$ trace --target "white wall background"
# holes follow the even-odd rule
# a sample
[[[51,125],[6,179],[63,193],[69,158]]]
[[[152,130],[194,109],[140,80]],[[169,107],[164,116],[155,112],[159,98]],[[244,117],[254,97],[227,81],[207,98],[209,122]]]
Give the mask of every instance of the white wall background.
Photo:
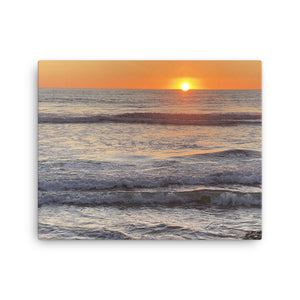
[[[299,270],[300,266],[299,219],[300,206],[299,187],[300,147],[299,94],[300,55],[299,38],[299,10],[296,1],[265,1],[261,0],[243,1],[193,1],[189,0],[115,1],[69,1],[55,0],[49,1],[3,1],[1,5],[0,29],[1,53],[0,75],[1,123],[1,221],[0,299],[201,299],[299,299]],[[263,168],[263,241],[225,242],[193,241],[189,242],[55,241],[37,241],[37,125],[37,61],[41,59],[261,59],[263,63]]]

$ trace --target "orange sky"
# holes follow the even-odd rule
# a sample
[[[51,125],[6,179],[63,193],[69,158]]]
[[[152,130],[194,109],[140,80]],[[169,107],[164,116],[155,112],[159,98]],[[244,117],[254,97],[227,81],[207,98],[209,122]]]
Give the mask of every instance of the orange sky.
[[[46,88],[50,87],[61,88],[102,88],[111,89],[115,88],[126,89],[180,89],[181,84],[185,82],[189,83],[191,89],[261,89],[261,61],[66,61],[52,61],[39,61],[39,66],[38,83],[40,88]]]

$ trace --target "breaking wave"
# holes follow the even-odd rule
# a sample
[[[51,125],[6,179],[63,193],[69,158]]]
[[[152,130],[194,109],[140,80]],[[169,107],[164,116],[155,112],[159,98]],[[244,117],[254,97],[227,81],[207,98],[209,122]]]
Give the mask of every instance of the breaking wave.
[[[83,195],[79,193],[58,192],[48,193],[40,192],[39,199],[39,206],[53,204],[67,205],[86,206],[96,206],[103,205],[128,207],[137,206],[162,206],[191,208],[212,206],[225,208],[244,207],[261,207],[261,192],[244,192],[222,189],[199,189],[201,190],[163,192],[155,191],[143,192],[121,191],[99,192],[87,192]]]
[[[222,184],[233,184],[251,186],[259,186],[261,183],[261,173],[252,174],[254,173],[223,171],[225,172],[215,173],[202,177],[193,176],[187,177],[178,176],[174,175],[169,177],[143,178],[138,179],[130,177],[126,178],[122,178],[117,181],[114,179],[103,179],[96,180],[79,178],[77,179],[53,179],[50,181],[39,181],[39,191],[64,191],[68,190],[79,191],[97,191],[117,189],[127,190],[136,189],[156,188],[174,186],[205,185],[212,184],[216,186]]]

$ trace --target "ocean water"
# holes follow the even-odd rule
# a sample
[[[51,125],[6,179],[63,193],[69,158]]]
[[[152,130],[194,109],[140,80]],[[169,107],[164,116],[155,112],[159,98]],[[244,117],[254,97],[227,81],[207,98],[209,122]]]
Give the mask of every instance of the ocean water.
[[[191,90],[187,92],[176,90],[66,89],[39,89],[38,134],[38,173],[39,238],[44,239],[241,239],[248,231],[261,230],[261,90]]]

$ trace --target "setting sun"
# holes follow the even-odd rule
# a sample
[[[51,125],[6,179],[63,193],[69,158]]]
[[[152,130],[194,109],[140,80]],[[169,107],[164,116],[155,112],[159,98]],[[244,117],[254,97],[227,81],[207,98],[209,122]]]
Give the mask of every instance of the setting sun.
[[[189,84],[187,83],[182,83],[181,88],[183,91],[188,91],[190,88]]]

